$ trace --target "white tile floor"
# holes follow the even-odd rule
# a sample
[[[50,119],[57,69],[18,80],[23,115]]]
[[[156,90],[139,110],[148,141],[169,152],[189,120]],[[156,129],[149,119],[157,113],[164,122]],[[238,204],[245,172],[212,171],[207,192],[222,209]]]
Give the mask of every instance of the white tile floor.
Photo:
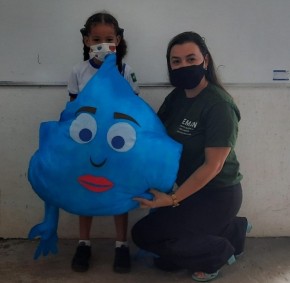
[[[71,270],[70,265],[70,261],[74,252],[77,240],[59,240],[59,254],[53,255],[36,260],[32,259],[37,242],[25,240],[0,240],[0,282],[7,283],[13,282],[18,283],[50,283],[65,282],[76,283],[114,283],[118,282],[131,283],[170,283],[177,282],[182,283],[193,282],[188,272],[182,271],[175,273],[169,273],[160,271],[152,267],[142,261],[137,261],[133,260],[131,273],[127,274],[116,274],[112,272],[113,250],[113,239],[95,239],[92,241],[93,247],[93,255],[91,267],[89,271],[85,273],[77,273]],[[247,238],[245,254],[234,264],[230,266],[225,266],[221,269],[219,277],[213,282],[234,283],[282,283],[290,281],[290,238]],[[136,247],[131,245],[132,258],[136,252]]]

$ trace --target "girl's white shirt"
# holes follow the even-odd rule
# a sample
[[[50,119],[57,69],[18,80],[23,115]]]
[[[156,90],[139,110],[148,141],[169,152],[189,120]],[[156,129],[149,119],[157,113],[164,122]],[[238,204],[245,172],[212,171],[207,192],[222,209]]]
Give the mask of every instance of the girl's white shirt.
[[[82,90],[87,83],[98,70],[99,69],[91,60],[87,60],[80,63],[74,66],[69,78],[67,87],[70,95],[78,95]],[[137,80],[132,68],[127,64],[123,64],[123,69],[122,74],[124,78],[128,81],[132,88],[134,92],[138,95],[140,91],[139,88]]]

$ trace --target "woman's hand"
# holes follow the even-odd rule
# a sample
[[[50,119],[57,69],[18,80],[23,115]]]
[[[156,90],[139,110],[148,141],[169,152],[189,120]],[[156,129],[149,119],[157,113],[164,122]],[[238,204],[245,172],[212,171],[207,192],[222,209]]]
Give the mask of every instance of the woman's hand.
[[[170,195],[167,194],[154,189],[150,189],[149,193],[153,194],[153,200],[150,200],[142,198],[133,198],[140,203],[140,207],[145,208],[156,208],[160,207],[171,206],[173,205],[173,201]]]

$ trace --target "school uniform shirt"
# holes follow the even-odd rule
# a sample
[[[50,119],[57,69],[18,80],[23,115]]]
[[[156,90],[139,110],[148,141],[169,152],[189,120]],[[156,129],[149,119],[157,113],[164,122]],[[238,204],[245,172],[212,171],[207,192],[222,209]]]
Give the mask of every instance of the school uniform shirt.
[[[238,123],[240,119],[240,113],[231,96],[220,88],[209,83],[206,88],[194,98],[187,98],[184,90],[176,88],[167,96],[164,102],[159,109],[158,114],[165,126],[169,135],[174,139],[184,145],[180,162],[180,166],[176,183],[180,185],[199,167],[204,163],[205,157],[205,148],[210,147],[231,147],[231,150],[220,173],[207,184],[206,187],[222,187],[231,186],[239,183],[242,177],[239,171],[239,164],[234,149],[238,133]]]
[[[74,66],[68,81],[68,86],[67,86],[69,94],[71,97],[76,98],[77,96],[81,91],[87,83],[98,70],[101,66],[101,65],[96,64],[93,59],[89,59],[91,60],[84,61]],[[139,88],[135,74],[132,69],[128,64],[123,64],[122,74],[124,78],[128,81],[136,95],[139,95]]]

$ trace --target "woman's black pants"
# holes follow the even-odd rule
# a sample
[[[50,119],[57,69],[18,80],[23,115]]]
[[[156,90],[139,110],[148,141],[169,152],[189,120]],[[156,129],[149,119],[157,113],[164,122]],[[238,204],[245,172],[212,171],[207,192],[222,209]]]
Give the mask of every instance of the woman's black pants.
[[[181,202],[180,206],[159,208],[154,210],[135,224],[132,229],[132,238],[135,244],[142,249],[155,253],[166,261],[193,272],[200,271],[211,273],[220,269],[228,260],[233,255],[237,255],[243,253],[247,227],[247,219],[243,217],[236,217],[242,202],[242,189],[240,184],[224,188],[205,188]]]

